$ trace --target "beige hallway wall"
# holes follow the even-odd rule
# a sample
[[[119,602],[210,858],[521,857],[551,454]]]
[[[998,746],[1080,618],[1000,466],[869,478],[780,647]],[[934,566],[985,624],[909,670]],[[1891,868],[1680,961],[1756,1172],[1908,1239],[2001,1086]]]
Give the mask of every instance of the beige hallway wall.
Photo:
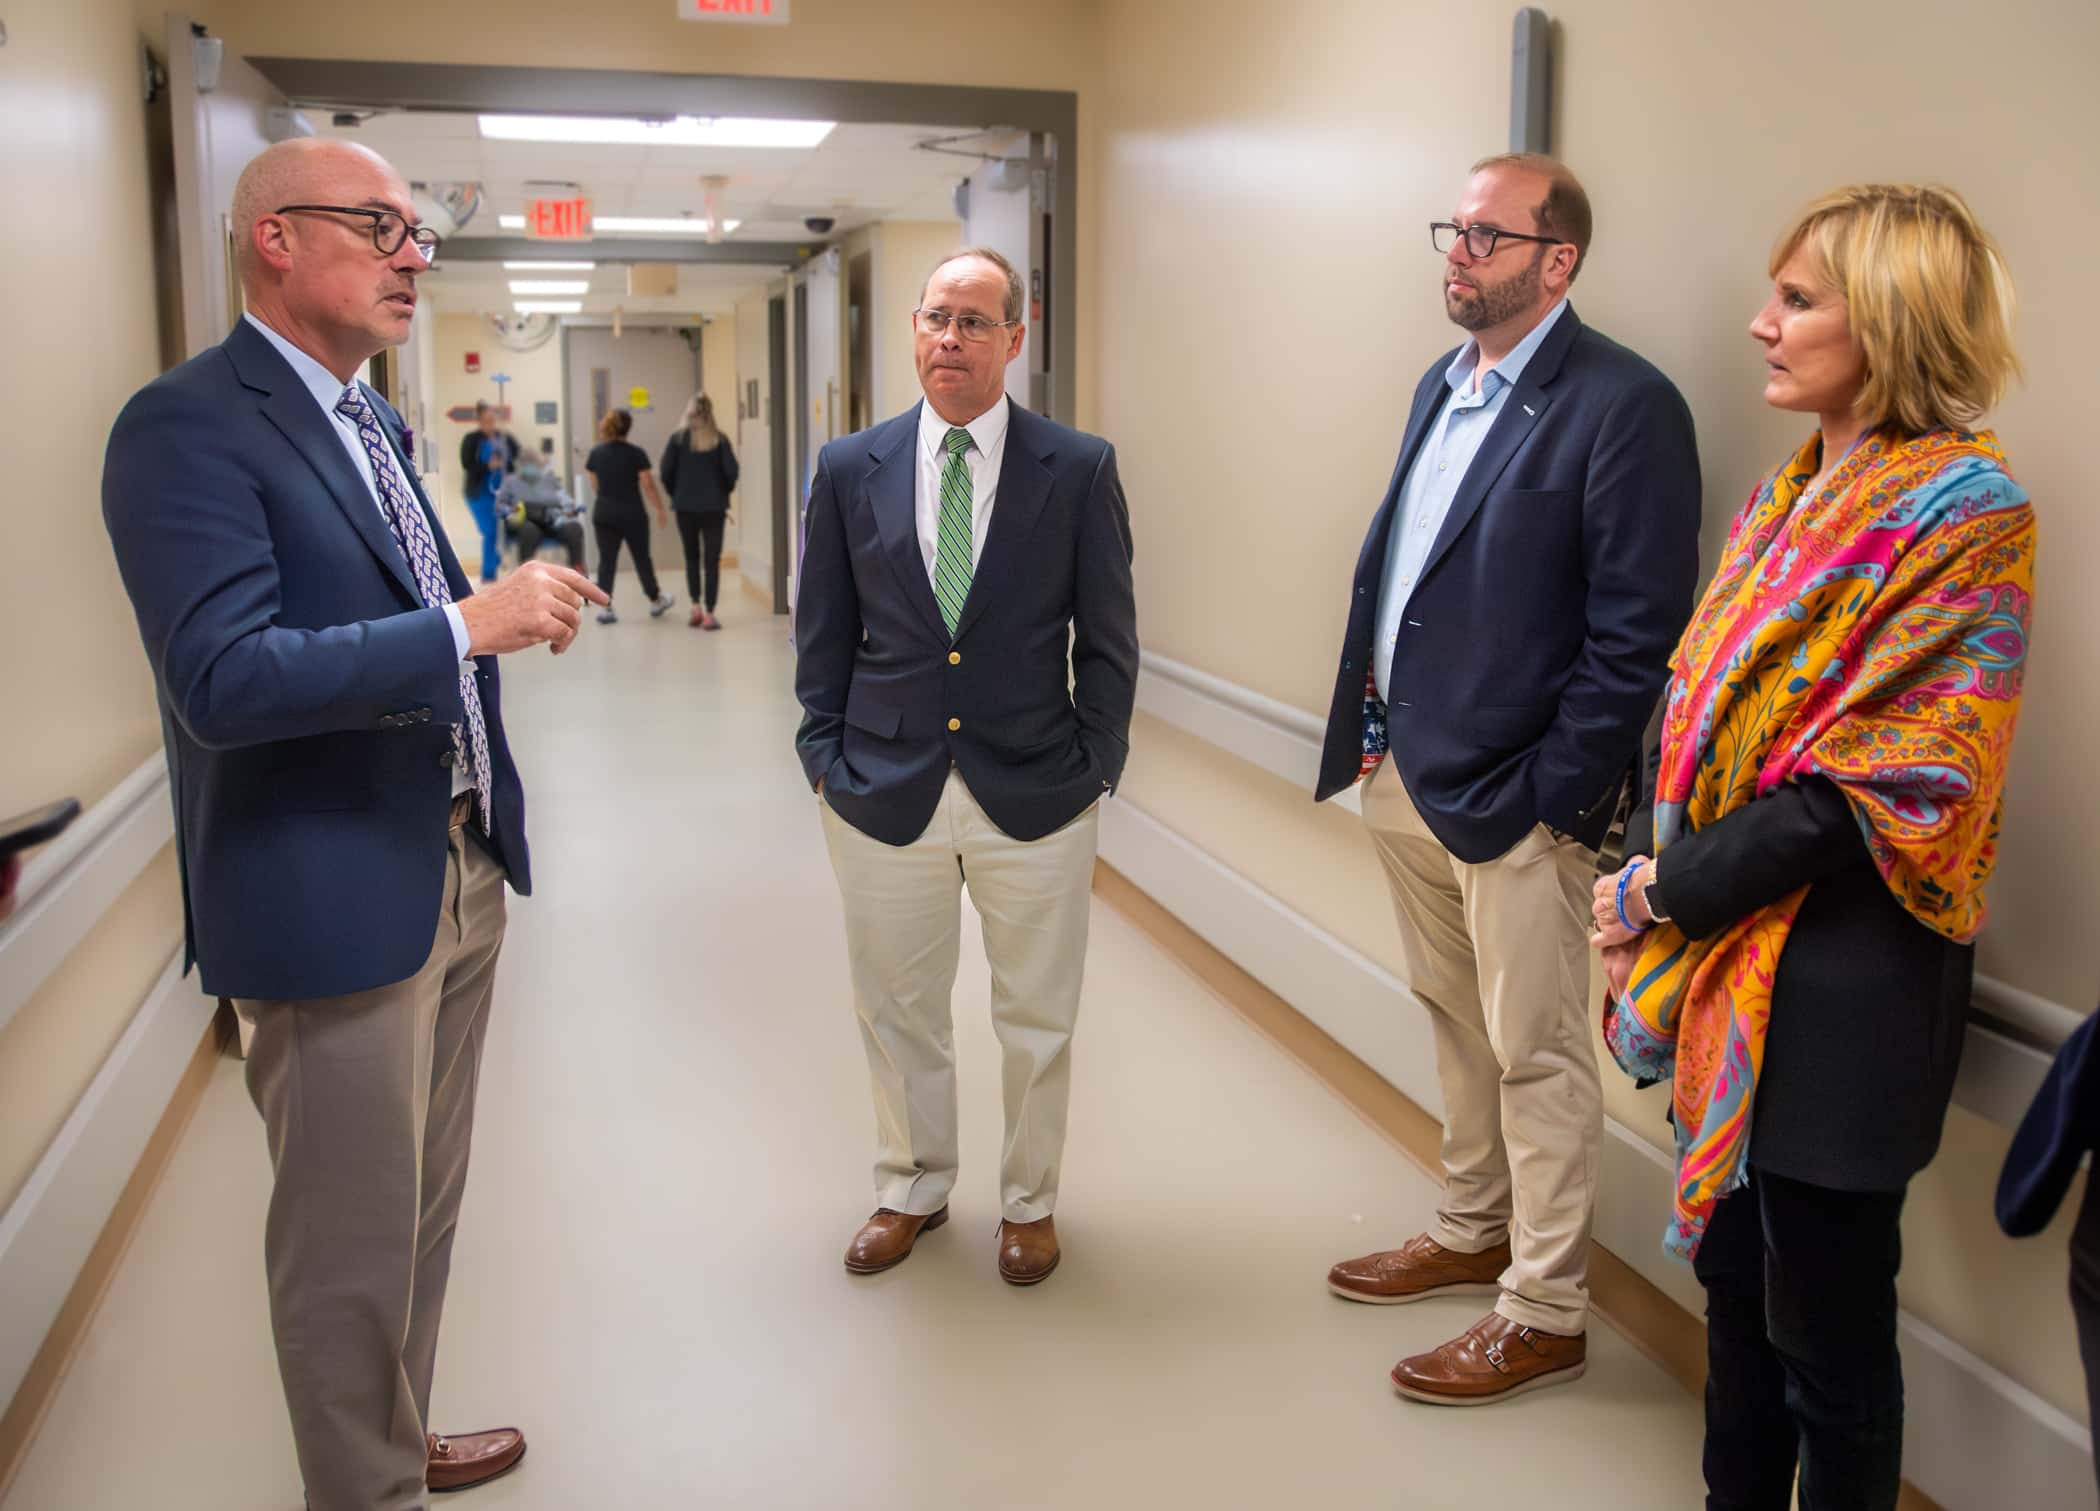
[[[1509,12],[1373,0],[1279,12],[1169,0],[1105,8],[1103,86],[1086,111],[1099,133],[1098,424],[1118,444],[1137,534],[1140,617],[1147,647],[1324,716],[1354,560],[1391,468],[1414,383],[1458,338],[1442,316],[1426,223],[1449,216],[1471,160],[1506,146]],[[1765,251],[1786,215],[1818,191],[1860,178],[1935,178],[1962,188],[2006,246],[2023,291],[2029,382],[2003,409],[2001,434],[2043,514],[2044,564],[2036,647],[1984,969],[2083,1010],[2100,984],[2100,941],[2088,924],[2100,892],[2100,816],[2076,776],[2100,729],[2089,647],[2100,640],[2100,600],[2076,585],[2100,560],[2100,514],[2087,505],[2080,446],[2086,358],[2100,334],[2083,273],[2100,208],[2064,186],[2086,182],[2100,108],[2081,71],[2100,53],[2100,9],[2063,0],[1997,10],[1986,35],[1953,0],[1819,7],[1797,0],[1749,10],[1572,0],[1553,9],[1561,34],[1559,145],[1593,190],[1599,233],[1574,299],[1585,319],[1647,354],[1679,381],[1697,416],[1707,480],[1708,548],[1753,483],[1805,430],[1759,404],[1760,362],[1743,329],[1763,296]],[[2074,1416],[2085,1410],[2063,1302],[2064,1233],[2017,1246],[1995,1235],[1988,1198],[2006,1133],[1957,1111],[1940,1163],[1913,1190],[1905,1304]],[[1359,889],[1376,878],[1368,857],[1342,864],[1350,820],[1243,763],[1141,723],[1128,795],[1390,968],[1391,932]],[[1613,1111],[1660,1142],[1662,1108],[1607,1067]]]
[[[123,0],[30,0],[7,11],[8,42],[0,55],[0,194],[36,227],[0,237],[0,284],[13,293],[0,372],[0,418],[9,466],[9,548],[17,568],[0,613],[0,637],[9,647],[0,697],[7,737],[0,769],[0,816],[71,794],[90,806],[161,746],[153,685],[100,517],[100,479],[109,427],[123,402],[161,369],[146,107],[133,11]],[[164,854],[0,1033],[0,1205],[11,1199],[180,941],[180,912],[171,859]]]

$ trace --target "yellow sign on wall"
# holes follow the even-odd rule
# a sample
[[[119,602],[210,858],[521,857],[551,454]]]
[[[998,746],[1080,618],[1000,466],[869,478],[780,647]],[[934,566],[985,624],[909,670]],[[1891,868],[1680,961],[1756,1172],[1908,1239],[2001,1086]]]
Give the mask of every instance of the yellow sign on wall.
[[[649,408],[651,403],[649,389],[638,386],[631,388],[629,396],[629,404],[631,408],[638,410],[645,410]]]

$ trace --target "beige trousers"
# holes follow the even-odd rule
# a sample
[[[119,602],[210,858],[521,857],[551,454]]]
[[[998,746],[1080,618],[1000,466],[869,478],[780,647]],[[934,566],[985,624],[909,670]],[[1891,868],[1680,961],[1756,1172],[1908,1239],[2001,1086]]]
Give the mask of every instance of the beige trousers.
[[[1452,856],[1427,828],[1390,759],[1379,764],[1362,791],[1362,813],[1392,888],[1408,987],[1430,1012],[1444,1103],[1444,1195],[1431,1237],[1449,1249],[1476,1254],[1509,1237],[1513,1252],[1495,1311],[1517,1324],[1563,1335],[1583,1332],[1588,1311],[1587,1261],[1602,1136],[1601,1084],[1588,1021],[1589,965],[1587,939],[1595,854],[1536,826],[1514,849],[1493,861],[1471,865]]]
[[[965,885],[980,916],[991,977],[990,1012],[1003,1052],[1005,1139],[1001,1173],[1003,1213],[1012,1222],[1031,1222],[1052,1214],[1057,1200],[1070,1088],[1070,1044],[1081,994],[1099,824],[1098,804],[1051,835],[1025,842],[1008,837],[985,814],[954,770],[927,829],[908,846],[891,846],[861,833],[822,804],[825,835],[842,896],[856,1007],[872,1080],[880,1151],[874,1174],[878,1206],[921,1216],[946,1205],[960,1162],[951,999],[960,953],[960,895]]]
[[[494,975],[506,920],[503,870],[476,842],[454,830],[433,946],[423,969],[406,981],[349,996],[305,1001],[238,1001],[235,1007],[255,1028],[246,1070],[250,1094],[264,1120],[275,1176],[266,1227],[265,1254],[275,1343],[310,1511],[406,1511],[424,1507],[429,1398],[453,1240],[468,1162],[474,1101]]]

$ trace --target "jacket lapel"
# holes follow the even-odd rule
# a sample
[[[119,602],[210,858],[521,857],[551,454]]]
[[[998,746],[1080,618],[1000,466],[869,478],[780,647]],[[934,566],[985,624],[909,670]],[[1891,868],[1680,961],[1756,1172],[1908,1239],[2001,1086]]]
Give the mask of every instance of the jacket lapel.
[[[1508,393],[1490,431],[1472,461],[1424,563],[1420,580],[1428,577],[1474,517],[1506,467],[1553,402],[1545,387],[1556,377],[1580,325],[1571,305],[1530,360],[1522,376]]]
[[[874,464],[864,485],[882,545],[908,599],[925,619],[931,631],[945,643],[948,635],[928,576],[918,536],[915,499],[917,460],[916,452],[920,407],[916,405],[893,423],[891,431],[870,454]]]
[[[266,418],[282,432],[316,472],[350,524],[415,604],[422,602],[406,562],[368,488],[357,473],[312,394],[263,338],[242,320],[229,337],[224,347],[243,382],[262,393],[260,407]]]
[[[1055,453],[1054,442],[1038,430],[1033,413],[1010,403],[1009,426],[986,541],[957,625],[955,639],[960,640],[983,611],[991,595],[1000,591],[1004,582],[1020,568],[1026,543],[1048,498],[1053,478],[1048,462]]]

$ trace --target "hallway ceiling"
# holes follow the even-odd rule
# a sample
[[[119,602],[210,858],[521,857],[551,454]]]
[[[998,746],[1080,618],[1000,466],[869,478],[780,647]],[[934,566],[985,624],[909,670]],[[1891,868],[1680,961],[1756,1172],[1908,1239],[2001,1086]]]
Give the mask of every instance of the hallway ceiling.
[[[527,199],[584,193],[599,216],[705,216],[701,177],[720,174],[729,180],[716,196],[722,218],[741,223],[724,241],[823,244],[882,220],[953,220],[951,189],[973,166],[964,158],[914,150],[915,142],[953,134],[938,127],[840,124],[814,149],[718,148],[538,143],[483,139],[472,113],[404,112],[373,116],[356,127],[333,126],[323,108],[306,110],[319,135],[361,142],[382,154],[411,182],[472,181],[483,185],[483,206],[456,239],[523,234],[501,229],[498,216],[522,214]],[[441,311],[510,310],[510,279],[588,280],[584,314],[608,313],[619,304],[629,317],[661,313],[725,313],[743,295],[778,276],[778,267],[731,264],[680,264],[678,294],[661,298],[627,298],[625,267],[602,262],[590,273],[505,270],[499,262],[448,261],[442,251],[424,286]],[[591,260],[590,243],[548,242],[533,256],[550,260]],[[802,224],[812,215],[830,216],[836,225],[820,238]]]

